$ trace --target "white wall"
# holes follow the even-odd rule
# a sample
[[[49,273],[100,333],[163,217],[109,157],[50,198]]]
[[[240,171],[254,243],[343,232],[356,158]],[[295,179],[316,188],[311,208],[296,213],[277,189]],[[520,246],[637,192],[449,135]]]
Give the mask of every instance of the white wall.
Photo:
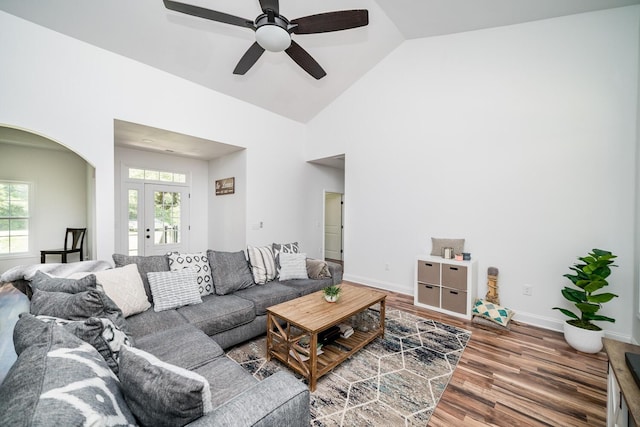
[[[208,249],[232,252],[245,249],[247,239],[247,156],[246,149],[209,161],[209,180],[210,189],[208,197],[209,203],[209,245]],[[215,180],[235,177],[235,190],[234,194],[215,196]]]
[[[633,326],[632,334],[635,344],[640,344],[640,73],[638,73],[638,104],[636,124],[637,125],[636,138],[636,156],[635,197],[635,243],[635,257],[634,282],[635,292],[633,298],[634,302],[633,317]],[[640,67],[640,43],[638,49],[639,69]]]
[[[113,119],[119,119],[247,148],[247,222],[263,219],[266,228],[258,231],[247,231],[246,241],[267,242],[288,239],[304,240],[311,247],[321,247],[321,234],[309,233],[306,206],[309,190],[301,183],[312,182],[319,186],[324,186],[319,180],[331,178],[318,172],[314,166],[306,164],[302,155],[306,129],[303,125],[125,58],[107,52],[4,13],[0,11],[0,67],[2,74],[0,81],[0,122],[31,130],[64,144],[82,156],[96,168],[96,196],[97,258],[109,260],[115,247],[114,186],[114,152]],[[271,134],[264,129],[279,129]]]
[[[0,179],[28,182],[32,183],[32,199],[30,229],[31,237],[31,250],[29,254],[0,258],[0,273],[16,265],[36,263],[40,263],[40,250],[63,248],[64,236],[66,227],[87,227],[87,175],[89,171],[85,161],[72,152],[37,148],[4,143],[0,142]],[[60,262],[60,257],[51,256],[46,259],[50,262]]]
[[[115,224],[115,251],[119,253],[127,253],[123,238],[126,234],[127,223],[122,224],[122,213],[123,205],[126,201],[126,196],[121,188],[123,168],[133,167],[164,171],[184,173],[189,177],[190,193],[189,206],[190,220],[188,234],[188,251],[193,252],[206,251],[208,243],[207,239],[208,231],[208,161],[196,159],[119,147],[115,147],[115,201],[114,206]]]
[[[498,267],[501,302],[516,311],[518,319],[553,328],[561,328],[563,316],[550,308],[564,303],[559,290],[568,282],[562,276],[578,256],[597,246],[619,254],[618,266],[611,278],[611,291],[622,295],[606,306],[602,313],[618,318],[617,323],[601,325],[611,333],[628,339],[631,333],[634,257],[634,184],[637,111],[639,6],[635,6],[481,31],[407,41],[311,122],[307,158],[318,158],[337,153],[346,152],[345,258],[346,278],[412,294],[415,255],[431,251],[430,237],[466,237],[466,248],[479,263],[480,297],[486,292],[486,271],[489,266]],[[524,297],[521,288],[526,284],[533,285],[533,297]]]

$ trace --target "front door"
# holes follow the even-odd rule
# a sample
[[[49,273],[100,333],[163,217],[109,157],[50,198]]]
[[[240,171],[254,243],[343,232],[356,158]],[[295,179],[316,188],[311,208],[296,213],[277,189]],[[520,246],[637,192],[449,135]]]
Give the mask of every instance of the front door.
[[[189,187],[183,186],[141,183],[126,183],[126,201],[124,205],[123,220],[127,224],[124,237],[125,253],[139,256],[159,254],[164,254],[171,251],[187,251],[189,212]]]
[[[154,184],[144,184],[145,193],[144,208],[144,255],[161,255],[172,251],[185,252],[188,247],[188,241],[189,196],[188,187],[181,186]]]

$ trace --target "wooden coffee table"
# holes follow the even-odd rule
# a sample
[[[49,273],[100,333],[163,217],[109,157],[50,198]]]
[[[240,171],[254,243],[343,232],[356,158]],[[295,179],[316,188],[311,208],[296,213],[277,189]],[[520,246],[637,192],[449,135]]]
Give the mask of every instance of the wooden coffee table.
[[[341,283],[342,290],[339,300],[332,304],[325,300],[322,291],[317,292],[280,304],[267,308],[267,361],[274,357],[307,379],[311,391],[315,390],[318,378],[325,374],[354,353],[379,336],[384,336],[385,302],[386,294],[382,292]],[[358,330],[355,326],[353,335],[347,338],[340,338],[333,344],[322,346],[323,354],[317,355],[317,341],[319,333],[335,325],[348,322],[351,317],[378,303],[380,304],[379,322],[367,331]],[[306,350],[300,344],[300,339],[308,336],[309,346]],[[299,352],[308,353],[308,360],[301,356]]]

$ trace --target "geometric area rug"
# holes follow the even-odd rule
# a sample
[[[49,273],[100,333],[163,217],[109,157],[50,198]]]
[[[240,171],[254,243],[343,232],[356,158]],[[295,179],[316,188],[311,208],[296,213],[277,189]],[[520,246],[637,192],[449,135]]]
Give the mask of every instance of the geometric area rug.
[[[311,394],[311,426],[426,426],[447,385],[470,338],[471,332],[466,330],[416,316],[400,310],[391,309],[386,311],[385,334],[384,338],[379,337],[336,367],[329,373],[318,379],[316,391]],[[280,370],[287,370],[286,366],[274,359],[268,362],[265,357],[266,336],[253,340],[228,350],[227,356],[238,363],[260,381]],[[369,310],[374,316],[380,313]],[[296,374],[303,382],[307,381]]]

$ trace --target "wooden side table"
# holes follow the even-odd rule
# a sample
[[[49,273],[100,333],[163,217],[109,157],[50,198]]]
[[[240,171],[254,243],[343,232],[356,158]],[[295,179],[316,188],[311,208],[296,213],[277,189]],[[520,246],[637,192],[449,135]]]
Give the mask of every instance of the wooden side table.
[[[635,426],[640,427],[640,388],[633,378],[625,360],[625,352],[640,353],[640,346],[605,338],[603,340],[605,350],[609,359],[609,365],[608,384],[607,391],[608,395],[607,404],[607,427],[620,427]]]

